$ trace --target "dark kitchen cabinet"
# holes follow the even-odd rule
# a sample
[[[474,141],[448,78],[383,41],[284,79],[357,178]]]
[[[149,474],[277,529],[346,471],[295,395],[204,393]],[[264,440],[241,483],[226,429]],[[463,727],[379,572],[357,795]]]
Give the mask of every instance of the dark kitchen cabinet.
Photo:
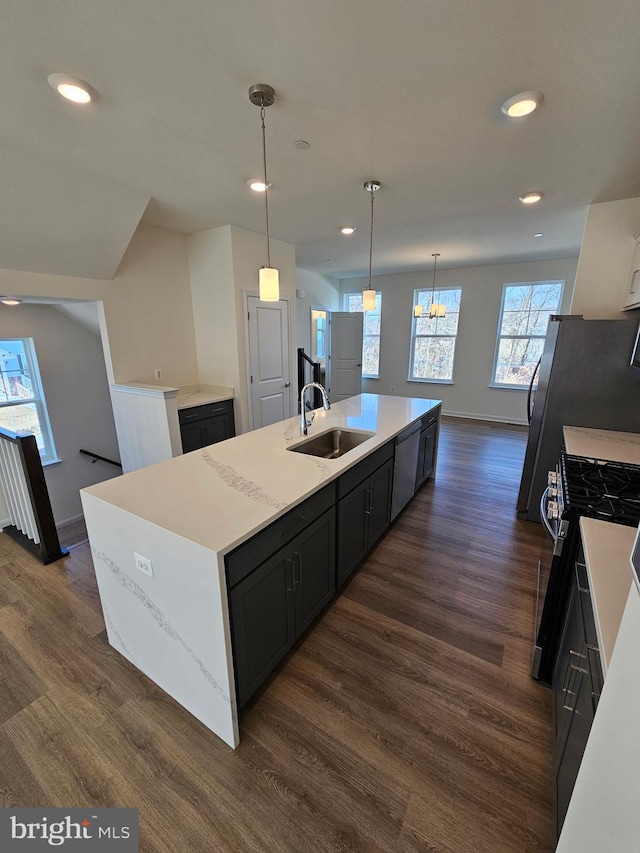
[[[553,677],[555,722],[554,765],[556,785],[556,830],[559,837],[592,724],[601,690],[603,679],[586,570],[582,553],[580,549],[574,572],[562,637]]]
[[[430,413],[422,418],[416,475],[416,489],[420,487],[432,474],[435,467],[439,420],[439,410],[434,414]]]
[[[289,549],[283,548],[268,560],[231,591],[230,602],[238,699],[239,706],[243,705],[293,644],[295,637],[295,606],[293,596],[293,570]]]
[[[393,456],[367,476],[338,501],[337,585],[341,586],[363,560],[366,555],[390,524],[393,469]],[[351,485],[354,475],[352,470],[348,475],[350,479],[348,484]],[[369,468],[363,468],[361,473],[365,473]],[[339,481],[338,491],[340,495],[341,489]]]
[[[178,410],[182,446],[184,454],[235,436],[235,426],[232,400],[215,403]]]
[[[332,597],[335,591],[335,508],[331,506],[286,544],[247,574],[230,590],[230,607],[238,701],[241,708]],[[298,515],[267,535],[284,536],[300,524]],[[227,562],[228,574],[232,580],[241,563]],[[254,553],[250,548],[242,557],[243,562]]]

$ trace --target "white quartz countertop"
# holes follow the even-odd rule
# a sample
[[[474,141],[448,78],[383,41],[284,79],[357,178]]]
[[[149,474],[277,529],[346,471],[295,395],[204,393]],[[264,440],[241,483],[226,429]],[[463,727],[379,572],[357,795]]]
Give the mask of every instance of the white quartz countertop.
[[[178,410],[225,401],[234,398],[234,387],[212,385],[208,386],[200,385],[180,388],[179,387],[176,402]]]
[[[636,528],[588,518],[580,518],[580,526],[588,576],[603,673],[606,677],[632,581],[629,559],[636,533]]]
[[[317,410],[309,438],[334,427],[371,432],[372,436],[342,457],[328,460],[290,451],[286,449],[304,440],[299,431],[299,418],[295,417],[89,487],[83,491],[222,555],[228,552],[393,438],[407,426],[441,404],[438,400],[362,394],[334,404],[329,411]]]
[[[640,464],[640,433],[633,433],[568,426],[564,426],[564,437],[565,449],[569,454],[594,459]]]

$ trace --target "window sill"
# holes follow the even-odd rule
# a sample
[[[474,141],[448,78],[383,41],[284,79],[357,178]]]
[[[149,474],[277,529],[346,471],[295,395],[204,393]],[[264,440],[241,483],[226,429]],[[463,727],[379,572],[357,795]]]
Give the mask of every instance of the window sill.
[[[64,461],[60,458],[56,458],[46,460],[42,460],[42,464],[43,468],[58,464]]]
[[[449,385],[455,385],[453,380],[424,379],[420,379],[410,378],[406,381],[412,383],[426,384]]]
[[[491,383],[487,387],[499,390],[503,390],[524,392],[528,392],[528,386],[523,386],[507,385]]]
[[[373,380],[379,380],[379,375],[370,375],[362,374],[362,379]]]

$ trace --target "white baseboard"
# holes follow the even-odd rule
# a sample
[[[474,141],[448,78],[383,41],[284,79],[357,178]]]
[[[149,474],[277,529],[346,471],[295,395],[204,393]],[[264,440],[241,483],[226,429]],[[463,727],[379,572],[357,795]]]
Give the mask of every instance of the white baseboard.
[[[473,413],[456,412],[443,410],[442,414],[449,417],[485,421],[509,424],[527,426],[528,424],[526,419],[521,419],[492,415],[488,415]]]
[[[78,521],[83,520],[84,517],[82,513],[77,515],[61,521],[56,523],[56,527],[59,531],[59,529],[72,524]]]
[[[10,518],[6,518],[4,519],[0,519],[0,530],[5,529],[3,528],[11,525],[11,520]]]

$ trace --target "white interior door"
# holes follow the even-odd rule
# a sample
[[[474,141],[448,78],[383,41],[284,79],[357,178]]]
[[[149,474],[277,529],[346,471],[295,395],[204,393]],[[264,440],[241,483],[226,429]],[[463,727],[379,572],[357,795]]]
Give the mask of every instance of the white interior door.
[[[247,296],[249,337],[249,364],[252,419],[252,428],[256,429],[289,418],[291,413],[289,346],[288,304],[284,299],[277,302],[261,302],[257,296]]]
[[[336,402],[361,393],[362,387],[363,320],[365,315],[361,312],[331,312],[329,316],[329,362],[328,389],[331,401]]]

